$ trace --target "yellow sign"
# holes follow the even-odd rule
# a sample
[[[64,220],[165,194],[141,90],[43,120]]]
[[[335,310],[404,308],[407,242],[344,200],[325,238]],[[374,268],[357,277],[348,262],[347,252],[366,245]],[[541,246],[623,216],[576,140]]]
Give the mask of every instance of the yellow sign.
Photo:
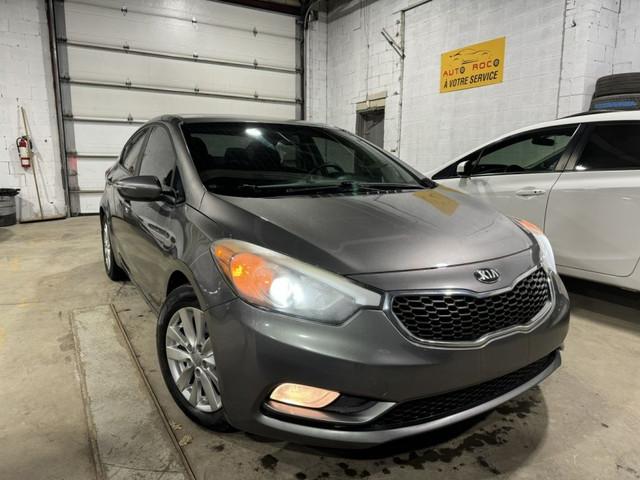
[[[502,82],[503,74],[505,43],[505,36],[496,39],[444,53],[441,57],[441,68],[440,91],[442,93],[488,85]]]

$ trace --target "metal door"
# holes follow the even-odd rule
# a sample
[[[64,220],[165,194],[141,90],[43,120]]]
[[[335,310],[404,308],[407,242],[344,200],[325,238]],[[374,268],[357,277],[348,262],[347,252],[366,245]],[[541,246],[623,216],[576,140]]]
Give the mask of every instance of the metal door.
[[[365,139],[382,148],[384,147],[384,108],[370,112],[358,114],[357,134]]]
[[[104,172],[113,163],[125,142],[141,124],[158,115],[166,113],[190,113],[263,116],[285,119],[300,118],[300,77],[296,17],[272,12],[205,0],[187,0],[167,2],[150,0],[111,1],[95,0],[54,0],[54,9],[63,122],[72,214],[97,212],[104,185]]]

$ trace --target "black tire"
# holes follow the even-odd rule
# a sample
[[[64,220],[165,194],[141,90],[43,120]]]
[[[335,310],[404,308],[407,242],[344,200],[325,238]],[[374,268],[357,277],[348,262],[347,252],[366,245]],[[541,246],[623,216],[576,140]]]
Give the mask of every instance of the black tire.
[[[593,98],[590,105],[590,111],[622,110],[640,110],[640,93],[636,94],[610,95],[596,98]]]
[[[640,73],[633,72],[631,73],[615,74],[601,77],[597,80],[593,97],[593,99],[611,95],[632,94],[640,94]]]
[[[127,280],[127,273],[119,266],[115,257],[111,240],[111,231],[106,218],[102,215],[101,220],[101,234],[103,258],[103,262],[107,276],[114,281]]]
[[[170,292],[162,306],[157,322],[156,344],[159,363],[163,378],[168,389],[175,402],[188,417],[200,425],[218,432],[230,432],[236,430],[226,420],[222,406],[222,395],[218,385],[211,381],[210,371],[211,367],[210,363],[205,363],[207,356],[204,350],[196,347],[202,343],[189,341],[189,336],[185,331],[183,324],[184,320],[180,313],[185,311],[187,316],[195,311],[202,313],[200,305],[193,289],[190,285],[183,285]],[[210,400],[202,380],[208,380],[210,385],[214,386],[220,405],[215,405]],[[167,338],[167,333],[170,327],[181,334],[183,343],[177,342],[171,336]],[[168,348],[178,352],[186,360],[180,361],[175,358],[169,360],[167,352]],[[182,389],[176,383],[184,376],[189,378]],[[194,396],[196,406],[185,396],[190,394]],[[210,338],[207,331],[203,330],[203,337]],[[191,350],[187,350],[185,343],[190,345]],[[196,351],[200,352],[195,360],[194,356]],[[213,370],[217,377],[217,370],[214,365]],[[211,359],[213,359],[213,350],[211,346]],[[212,411],[206,411],[207,405]],[[193,393],[196,386],[198,391]],[[174,375],[180,377],[175,380]],[[190,368],[194,373],[189,373]],[[174,344],[169,347],[169,343]]]

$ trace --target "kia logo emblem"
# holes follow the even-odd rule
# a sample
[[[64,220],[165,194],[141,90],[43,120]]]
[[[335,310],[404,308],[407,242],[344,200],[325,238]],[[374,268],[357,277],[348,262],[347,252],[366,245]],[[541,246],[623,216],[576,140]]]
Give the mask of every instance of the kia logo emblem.
[[[494,269],[490,268],[484,269],[479,269],[474,272],[475,278],[480,282],[489,284],[497,282],[500,278],[500,274]]]

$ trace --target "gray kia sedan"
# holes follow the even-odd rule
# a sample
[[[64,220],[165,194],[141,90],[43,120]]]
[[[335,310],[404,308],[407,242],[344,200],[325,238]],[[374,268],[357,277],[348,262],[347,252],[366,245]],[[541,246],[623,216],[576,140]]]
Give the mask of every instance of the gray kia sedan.
[[[569,324],[569,296],[556,272],[552,249],[540,229],[527,222],[509,218],[458,191],[438,185],[384,151],[341,129],[308,123],[193,116],[161,116],[147,123],[127,142],[116,164],[108,170],[100,211],[105,269],[112,280],[129,276],[157,315],[157,352],[163,377],[174,400],[191,419],[218,432],[235,428],[266,436],[323,446],[366,447],[445,426],[493,408],[541,382],[560,365],[560,352]]]

